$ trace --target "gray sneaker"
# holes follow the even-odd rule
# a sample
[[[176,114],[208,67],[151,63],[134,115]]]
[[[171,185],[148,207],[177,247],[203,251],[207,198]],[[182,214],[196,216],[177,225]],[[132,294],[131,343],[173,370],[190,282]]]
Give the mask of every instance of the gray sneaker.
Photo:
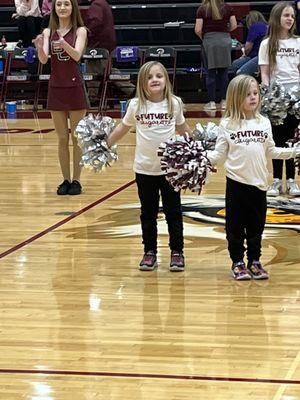
[[[282,180],[277,178],[276,177],[273,181],[273,182],[267,191],[267,196],[273,197],[280,196],[278,195],[282,194]]]
[[[287,186],[287,194],[291,196],[300,196],[300,189],[298,185],[295,181],[294,179],[288,179],[286,184]]]

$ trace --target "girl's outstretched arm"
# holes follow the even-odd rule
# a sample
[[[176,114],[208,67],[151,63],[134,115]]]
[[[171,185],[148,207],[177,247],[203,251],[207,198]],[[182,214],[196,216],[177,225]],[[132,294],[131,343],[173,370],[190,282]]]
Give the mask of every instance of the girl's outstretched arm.
[[[107,142],[109,147],[111,147],[113,145],[123,137],[128,132],[131,127],[126,125],[122,122],[117,125],[117,126],[109,136]]]
[[[176,131],[179,135],[183,135],[187,133],[190,135],[192,132],[191,128],[189,126],[185,121],[184,123],[180,125],[176,125]]]
[[[224,133],[221,127],[219,127],[219,133],[217,139],[216,145],[214,150],[211,150],[207,151],[207,156],[212,164],[215,165],[219,163],[221,161],[225,162],[226,159],[228,154],[229,149],[229,145]]]

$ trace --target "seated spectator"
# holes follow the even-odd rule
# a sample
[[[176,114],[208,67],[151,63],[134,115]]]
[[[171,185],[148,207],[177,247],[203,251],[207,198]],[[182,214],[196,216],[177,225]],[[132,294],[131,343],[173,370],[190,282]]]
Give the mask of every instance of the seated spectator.
[[[22,40],[24,47],[28,47],[32,45],[32,39],[34,39],[40,31],[41,19],[41,14],[38,0],[15,0],[16,13],[12,14],[12,18],[17,20],[19,32],[20,39]]]
[[[242,47],[243,54],[240,58],[233,61],[231,69],[237,74],[255,75],[258,71],[258,53],[260,44],[262,40],[265,36],[267,32],[268,26],[266,21],[263,15],[258,11],[250,11],[246,18],[246,24],[248,29],[248,33],[245,45],[246,46]]]
[[[42,19],[41,30],[43,30],[48,27],[49,23],[51,10],[52,6],[52,1],[50,0],[43,0],[42,5],[42,14],[43,18]]]

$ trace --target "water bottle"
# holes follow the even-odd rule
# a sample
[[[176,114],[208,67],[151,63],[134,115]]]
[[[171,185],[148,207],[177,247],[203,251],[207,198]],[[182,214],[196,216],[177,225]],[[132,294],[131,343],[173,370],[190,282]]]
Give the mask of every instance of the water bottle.
[[[3,48],[6,47],[7,44],[5,36],[3,35],[1,40],[1,44]]]
[[[81,62],[80,65],[80,69],[81,73],[86,73],[87,72],[86,63],[85,62]]]
[[[120,103],[120,107],[121,117],[122,119],[125,115],[127,106],[127,101],[125,100],[121,100]]]

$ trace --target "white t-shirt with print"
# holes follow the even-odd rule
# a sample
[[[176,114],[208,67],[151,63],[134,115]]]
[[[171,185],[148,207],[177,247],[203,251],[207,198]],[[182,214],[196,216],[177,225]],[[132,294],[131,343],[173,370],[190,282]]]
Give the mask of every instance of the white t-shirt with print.
[[[276,55],[276,66],[273,72],[272,71],[270,82],[274,81],[275,79],[280,82],[284,85],[295,84],[299,84],[299,73],[298,66],[300,63],[300,38],[292,38],[279,40],[279,48]],[[269,38],[262,40],[260,45],[258,57],[258,61],[259,65],[269,65],[268,46]]]
[[[129,104],[125,115],[122,121],[126,126],[136,126],[136,146],[134,163],[133,168],[136,173],[148,175],[161,175],[166,174],[161,170],[160,159],[157,154],[158,147],[163,142],[175,137],[175,126],[183,124],[185,120],[183,113],[181,100],[174,96],[173,101],[173,118],[168,112],[168,108],[167,99],[156,103],[147,101],[145,106],[137,114],[138,98],[132,99]]]
[[[224,165],[226,172],[226,176],[233,180],[246,184],[255,186],[264,191],[268,189],[268,180],[270,172],[270,159],[286,159],[295,157],[296,153],[296,148],[285,148],[275,147],[270,121],[261,115],[259,119],[242,120],[241,124],[235,130],[228,127],[229,118],[221,120],[216,146],[214,151],[208,151],[208,157],[212,164],[216,164],[220,161],[226,160]]]

